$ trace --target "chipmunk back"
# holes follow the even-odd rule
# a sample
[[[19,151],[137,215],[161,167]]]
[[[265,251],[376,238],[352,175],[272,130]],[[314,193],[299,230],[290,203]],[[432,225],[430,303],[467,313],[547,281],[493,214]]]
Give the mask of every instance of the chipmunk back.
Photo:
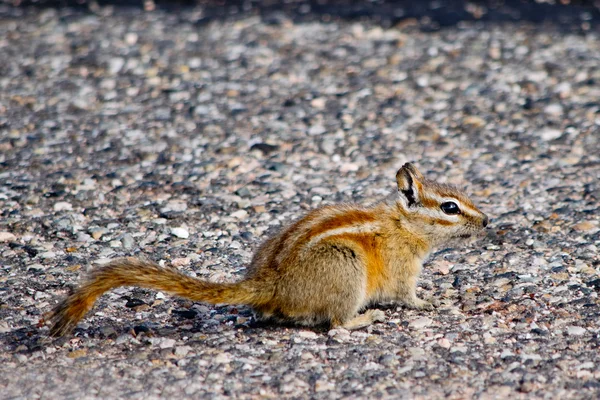
[[[117,259],[94,271],[86,282],[60,303],[50,315],[51,335],[60,336],[70,331],[93,306],[98,297],[110,289],[122,286],[135,286],[159,290],[196,301],[215,304],[244,304],[253,308],[259,318],[311,326],[322,324],[350,329],[358,329],[384,319],[384,312],[374,309],[359,314],[367,305],[383,301],[396,301],[417,309],[432,309],[432,304],[416,296],[416,285],[423,261],[434,248],[453,239],[473,236],[488,225],[488,217],[479,210],[464,193],[454,187],[429,181],[411,164],[407,163],[396,173],[397,193],[394,199],[369,207],[350,205],[325,206],[312,211],[263,243],[256,251],[245,278],[237,283],[218,283],[192,278],[173,269],[134,258]]]

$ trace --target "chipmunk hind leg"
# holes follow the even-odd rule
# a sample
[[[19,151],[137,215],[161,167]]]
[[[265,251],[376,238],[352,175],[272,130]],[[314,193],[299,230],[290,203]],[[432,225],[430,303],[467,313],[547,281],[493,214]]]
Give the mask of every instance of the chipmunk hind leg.
[[[342,325],[356,317],[358,312],[365,304],[367,278],[364,263],[362,259],[353,248],[342,243],[323,243],[314,246],[302,255],[293,260],[279,281],[271,304],[272,308],[268,311],[269,305],[264,305],[265,315],[271,315],[276,320],[284,321],[307,326],[312,326],[324,324],[337,325]]]

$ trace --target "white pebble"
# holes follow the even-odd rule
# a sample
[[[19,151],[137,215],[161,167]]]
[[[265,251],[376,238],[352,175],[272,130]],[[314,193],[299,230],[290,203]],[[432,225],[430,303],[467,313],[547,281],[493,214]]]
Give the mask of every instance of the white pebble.
[[[189,265],[191,260],[190,259],[189,257],[184,257],[180,258],[176,258],[171,261],[171,265],[175,267],[185,266]]]
[[[421,329],[430,326],[433,322],[434,321],[429,318],[425,317],[420,317],[410,322],[410,326],[414,329]]]
[[[546,141],[549,141],[554,140],[558,138],[562,135],[562,131],[557,129],[547,128],[542,130],[537,133],[540,138]]]
[[[335,389],[335,384],[332,382],[326,380],[320,379],[315,382],[315,392],[319,393],[317,392],[331,391]]]
[[[7,242],[16,240],[16,236],[13,234],[9,232],[0,232],[0,243],[3,242]]]
[[[326,131],[325,127],[321,125],[314,125],[309,128],[308,133],[311,136],[318,136],[324,134]]]
[[[299,331],[297,334],[297,336],[305,339],[317,339],[318,337],[318,336],[315,332],[311,331]]]
[[[214,362],[217,364],[227,364],[231,362],[232,358],[231,354],[227,353],[220,353],[214,358]]]
[[[40,291],[36,291],[34,295],[34,299],[37,301],[50,297],[48,294]]]
[[[174,339],[166,338],[149,338],[148,340],[151,344],[160,348],[161,349],[171,348],[175,346],[176,342]]]
[[[189,346],[183,345],[185,346],[180,346],[176,347],[173,354],[179,357],[184,357],[192,350],[191,346]]]
[[[359,170],[359,165],[358,165],[354,163],[343,163],[340,167],[340,172],[355,172]]]
[[[171,234],[175,236],[183,239],[187,239],[189,236],[190,235],[188,230],[186,228],[182,227],[178,227],[176,228],[172,228],[171,230]]]
[[[121,70],[125,63],[125,59],[118,57],[114,57],[116,58],[112,58],[109,62],[109,72],[112,74],[116,74]]]
[[[164,213],[171,212],[183,212],[187,210],[188,206],[186,202],[184,201],[176,200],[172,200],[167,203],[160,211]]]
[[[582,327],[576,326],[568,326],[567,328],[567,332],[569,335],[578,336],[582,335],[586,333],[586,329]]]
[[[127,32],[129,33],[125,34],[125,43],[127,43],[129,45],[134,45],[136,44],[138,40],[138,36],[136,33],[132,32]]]
[[[559,104],[550,104],[544,108],[544,112],[549,115],[551,115],[558,116],[563,114],[563,109],[561,105]]]
[[[503,359],[514,356],[514,353],[507,349],[506,349],[502,351],[501,356],[500,354],[501,359]]]
[[[426,353],[424,349],[420,347],[409,347],[407,349],[411,356],[415,359],[422,359],[425,355]]]
[[[2,321],[0,321],[0,334],[6,333],[11,331],[12,329],[8,322]]]
[[[328,331],[328,336],[334,338],[339,341],[346,341],[350,339],[350,332],[347,330],[343,328],[336,328]]]
[[[40,258],[45,259],[52,259],[56,257],[56,253],[55,252],[49,251],[50,252],[45,252],[40,254]]]
[[[53,209],[57,212],[62,211],[70,211],[72,210],[72,206],[71,203],[67,202],[58,202],[54,205]]]
[[[246,219],[248,215],[248,212],[244,210],[239,210],[231,214],[232,217],[242,220],[242,219]]]

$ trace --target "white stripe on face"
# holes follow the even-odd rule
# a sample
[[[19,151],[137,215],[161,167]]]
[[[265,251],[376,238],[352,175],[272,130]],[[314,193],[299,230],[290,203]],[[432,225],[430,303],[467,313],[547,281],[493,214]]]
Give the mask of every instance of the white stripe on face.
[[[418,210],[419,214],[421,214],[431,218],[437,219],[441,219],[446,220],[452,222],[458,222],[459,218],[459,215],[450,215],[445,213],[439,208],[434,209],[428,208],[424,208],[424,207]]]
[[[445,197],[439,196],[434,193],[431,193],[426,196],[436,201],[440,205],[445,202],[455,202],[458,206],[462,214],[466,214],[473,217],[481,217],[481,212],[461,202],[459,199],[451,197]],[[453,221],[457,219],[447,218],[449,217],[457,217],[454,215],[449,215],[444,213],[439,209],[444,218]]]

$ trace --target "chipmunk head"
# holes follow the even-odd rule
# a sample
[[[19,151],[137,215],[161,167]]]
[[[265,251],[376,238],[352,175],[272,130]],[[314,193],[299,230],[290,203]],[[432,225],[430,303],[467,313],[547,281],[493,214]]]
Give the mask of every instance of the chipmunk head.
[[[452,239],[472,236],[487,226],[489,219],[485,214],[481,212],[463,192],[452,186],[438,183],[428,180],[410,163],[406,163],[396,174],[398,189],[397,206],[402,216],[402,222],[406,227],[415,232],[426,236],[433,245],[440,244]]]

